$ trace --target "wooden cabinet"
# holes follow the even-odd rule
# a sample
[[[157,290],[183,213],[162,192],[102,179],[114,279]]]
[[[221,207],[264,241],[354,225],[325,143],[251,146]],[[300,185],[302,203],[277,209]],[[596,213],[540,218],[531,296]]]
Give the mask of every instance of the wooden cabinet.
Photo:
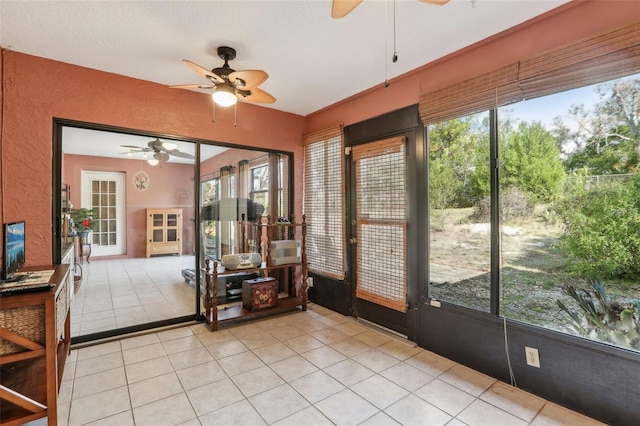
[[[0,302],[0,425],[17,425],[45,417],[49,426],[57,425],[57,397],[62,379],[65,362],[70,349],[70,324],[68,278],[70,271],[70,264],[23,268],[20,272],[54,270],[49,282],[56,285],[51,290],[1,296]]]
[[[153,255],[182,254],[182,209],[147,209],[147,231],[146,254],[147,258]]]
[[[304,215],[302,223],[295,223],[293,216],[290,223],[272,223],[269,218],[267,223],[259,223],[253,224],[256,238],[263,242],[265,261],[260,268],[253,268],[234,270],[225,270],[220,268],[217,262],[206,259],[205,264],[205,289],[204,294],[205,318],[207,326],[210,331],[216,331],[220,322],[249,319],[295,310],[299,307],[305,312],[307,308],[307,279],[308,275],[305,248],[306,224]],[[219,311],[217,294],[219,277],[237,274],[238,272],[257,273],[260,277],[265,278],[278,274],[287,278],[283,280],[286,287],[285,295],[280,295],[277,306],[255,311],[246,310],[243,306],[227,306]],[[293,238],[296,230],[301,230],[300,249],[300,262],[285,263],[273,262],[271,258],[271,248],[272,240],[276,239]],[[259,241],[256,246],[260,247]]]

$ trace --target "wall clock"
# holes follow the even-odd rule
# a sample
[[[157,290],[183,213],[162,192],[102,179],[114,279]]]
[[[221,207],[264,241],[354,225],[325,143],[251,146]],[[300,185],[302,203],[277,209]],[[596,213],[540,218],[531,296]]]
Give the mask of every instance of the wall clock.
[[[134,176],[133,177],[133,183],[135,188],[139,191],[144,191],[149,187],[150,181],[149,177],[147,173],[141,170],[137,172],[136,172]]]

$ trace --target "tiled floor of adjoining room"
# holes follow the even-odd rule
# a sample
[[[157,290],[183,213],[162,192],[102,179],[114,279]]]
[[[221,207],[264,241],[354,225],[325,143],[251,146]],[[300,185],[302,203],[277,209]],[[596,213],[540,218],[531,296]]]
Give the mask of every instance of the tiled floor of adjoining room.
[[[195,301],[194,286],[186,283],[181,274],[182,269],[194,268],[194,256],[162,256],[159,257],[104,260],[96,259],[89,262],[85,261],[80,265],[83,277],[80,286],[71,303],[71,337],[84,335],[186,315],[195,313]]]
[[[420,348],[411,343],[311,303],[309,309],[223,328],[211,333],[201,324],[159,331],[72,350],[66,365],[59,398],[59,424],[80,425],[335,425],[509,425],[575,425],[586,426],[600,423]],[[47,424],[42,420],[33,424]]]

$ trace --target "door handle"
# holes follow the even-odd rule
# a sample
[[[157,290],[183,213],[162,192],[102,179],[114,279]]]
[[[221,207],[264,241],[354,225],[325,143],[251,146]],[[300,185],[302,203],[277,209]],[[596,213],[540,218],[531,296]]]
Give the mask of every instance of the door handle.
[[[349,240],[349,244],[355,244],[357,243],[357,239],[355,238],[350,238]]]

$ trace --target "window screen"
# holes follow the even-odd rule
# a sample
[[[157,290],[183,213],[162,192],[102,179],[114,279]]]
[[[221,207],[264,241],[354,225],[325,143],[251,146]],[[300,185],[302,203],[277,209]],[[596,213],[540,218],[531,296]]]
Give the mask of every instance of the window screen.
[[[310,270],[315,272],[342,280],[344,276],[344,218],[343,195],[344,188],[343,181],[343,153],[342,130],[339,126],[328,130],[305,136],[305,181],[304,210],[308,226],[306,237],[306,252]]]
[[[357,270],[356,297],[406,313],[406,154],[404,137],[397,137],[354,147],[353,152],[356,180]]]

